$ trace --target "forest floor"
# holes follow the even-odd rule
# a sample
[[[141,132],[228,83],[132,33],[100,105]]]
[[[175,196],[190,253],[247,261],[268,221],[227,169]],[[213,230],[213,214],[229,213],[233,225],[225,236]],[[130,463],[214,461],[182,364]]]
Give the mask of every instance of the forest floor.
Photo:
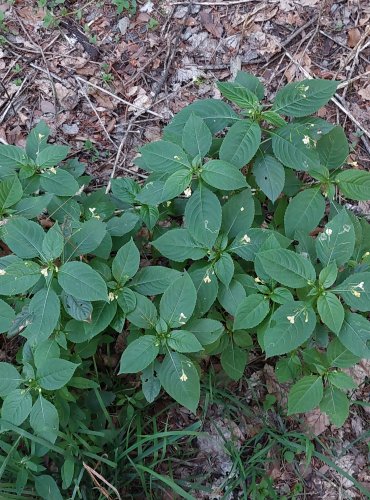
[[[345,128],[351,145],[350,161],[370,170],[370,4],[364,0],[264,0],[184,1],[138,0],[136,10],[130,0],[81,1],[77,0],[40,1],[14,0],[0,4],[0,142],[23,146],[29,130],[42,118],[49,124],[55,142],[71,145],[72,155],[85,162],[97,185],[106,184],[112,176],[133,176],[140,180],[146,178],[132,162],[141,144],[160,138],[162,129],[175,113],[197,99],[220,97],[215,81],[232,79],[240,69],[251,72],[262,79],[270,99],[283,84],[302,78],[336,79],[342,82],[335,98],[319,112],[320,116]],[[270,366],[261,362],[252,368],[243,382],[228,389],[247,411],[230,413],[226,404],[214,401],[204,416],[203,430],[208,431],[208,438],[198,439],[186,466],[188,474],[204,474],[209,491],[198,498],[224,498],[221,486],[229,478],[232,468],[231,453],[225,453],[224,440],[232,440],[236,450],[266,427],[289,431],[304,431],[314,437],[314,449],[329,456],[335,468],[314,457],[308,467],[303,459],[290,461],[272,448],[264,467],[273,482],[278,496],[291,495],[298,477],[303,487],[294,498],[318,498],[329,499],[366,497],[341,471],[350,474],[365,488],[370,488],[370,474],[368,469],[370,405],[352,405],[350,417],[343,428],[336,430],[318,410],[306,415],[300,421],[284,419],[284,425],[274,410],[258,404],[270,395],[276,398],[277,406],[283,405],[287,389],[278,383]],[[353,393],[353,400],[369,401],[370,363],[363,362],[350,371],[360,387]],[[192,415],[176,407],[168,420],[173,428],[180,429],[192,423]],[[370,218],[370,203],[360,202],[354,209],[362,216]],[[50,16],[44,4],[51,8],[55,17]]]

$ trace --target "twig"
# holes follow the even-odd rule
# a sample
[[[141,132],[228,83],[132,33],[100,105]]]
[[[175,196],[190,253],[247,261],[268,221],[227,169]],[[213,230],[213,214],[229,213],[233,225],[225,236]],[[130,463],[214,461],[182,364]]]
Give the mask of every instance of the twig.
[[[0,118],[0,124],[2,123],[6,116],[9,110],[13,105],[13,102],[16,97],[20,94],[24,86],[28,79],[28,76],[26,75],[16,93],[13,95],[11,100],[6,108]]]
[[[231,1],[219,2],[221,1],[209,2],[200,2],[196,1],[192,2],[193,5],[210,6],[224,6],[226,7],[232,5],[237,5],[247,3],[251,3],[254,1],[258,1],[256,0],[229,0]],[[189,1],[179,1],[177,2],[173,2],[169,4],[171,5],[188,5]]]
[[[337,89],[339,89],[347,87],[354,82],[367,76],[370,74],[370,71],[366,71],[366,72],[362,74],[347,80],[343,82],[338,85]]]
[[[89,466],[84,462],[83,461],[83,466],[88,473],[95,484],[99,490],[106,498],[110,498],[110,496],[107,491],[103,488],[99,482],[96,478],[97,478],[101,481],[113,491],[116,495],[118,499],[118,500],[122,500],[122,498],[119,493],[117,489],[99,473],[94,469]]]

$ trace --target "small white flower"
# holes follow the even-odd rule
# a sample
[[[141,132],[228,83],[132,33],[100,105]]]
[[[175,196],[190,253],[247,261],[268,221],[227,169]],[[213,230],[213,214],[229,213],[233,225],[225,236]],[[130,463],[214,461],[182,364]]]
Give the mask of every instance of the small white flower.
[[[364,282],[360,282],[359,284],[355,286],[355,288],[359,288],[364,291]]]
[[[0,276],[2,276],[6,275],[6,271],[4,269],[0,269]]]
[[[38,140],[41,141],[43,139],[44,135],[39,133],[38,136]]]
[[[57,172],[55,168],[56,167],[51,167],[49,171],[54,174],[58,173]]]
[[[44,269],[40,269],[42,270],[40,271],[42,275],[46,278],[48,275],[48,268],[42,268]]]
[[[113,292],[109,292],[108,297],[109,301],[111,302],[115,300],[115,298],[116,298],[114,293]]]
[[[171,201],[167,201],[166,204],[167,208],[168,207],[170,206],[172,202]]]
[[[353,289],[352,288],[351,292],[356,298],[360,298],[361,297],[361,293]]]
[[[241,238],[241,242],[244,242],[242,243],[247,244],[251,242],[251,241],[250,237],[246,234]]]
[[[244,207],[241,207],[240,210],[242,212],[245,210]]]
[[[302,140],[302,141],[305,145],[309,145],[310,143],[310,137],[306,135],[305,135]]]
[[[75,196],[80,196],[84,190],[84,186],[83,184],[75,194]]]
[[[370,252],[368,250],[364,255],[364,257],[366,257],[370,256]]]
[[[327,228],[326,227],[325,232],[328,236],[331,236],[333,231],[331,230],[333,229]]]
[[[257,283],[263,283],[263,281],[258,277],[257,277],[253,280]]]
[[[184,371],[182,369],[182,373],[180,377],[180,381],[185,382],[186,382],[188,378]]]
[[[287,316],[288,321],[292,324],[296,323],[295,322],[295,317],[294,315],[292,316]]]
[[[175,155],[173,158],[176,160],[180,160],[180,157]]]
[[[303,87],[303,91],[306,92],[308,89],[309,91],[309,86],[307,85],[308,86]]]
[[[181,320],[185,320],[187,319],[185,315],[182,313],[180,313],[179,320],[178,319],[179,323],[184,324],[186,324],[184,323],[186,322]]]
[[[96,208],[89,207],[89,212],[90,210],[91,214],[95,214],[94,213],[96,210]]]
[[[186,190],[185,188],[184,194],[186,198],[189,198],[191,196],[192,192],[191,188],[189,186]]]
[[[212,280],[211,279],[208,274],[203,278],[204,283],[209,284],[207,283],[211,283]]]

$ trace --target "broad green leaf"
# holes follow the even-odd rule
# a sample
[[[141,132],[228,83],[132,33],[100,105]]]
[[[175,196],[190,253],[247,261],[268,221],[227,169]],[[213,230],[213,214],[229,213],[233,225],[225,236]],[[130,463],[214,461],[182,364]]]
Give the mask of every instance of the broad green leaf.
[[[343,194],[346,197],[353,200],[364,201],[368,201],[370,198],[370,172],[363,170],[358,170],[351,169],[340,172],[335,178],[340,190]]]
[[[157,356],[159,352],[159,347],[160,343],[154,335],[144,335],[135,340],[128,345],[124,351],[121,358],[119,374],[130,373],[136,373],[145,369]]]
[[[38,343],[47,339],[53,332],[59,322],[60,310],[60,302],[58,297],[54,291],[50,288],[43,288],[34,295],[29,304],[29,311],[32,315],[32,319],[30,323],[22,333],[22,335],[32,342]]]
[[[235,344],[233,342],[229,342],[228,346],[224,349],[221,355],[221,363],[222,367],[226,373],[231,379],[236,381],[240,379],[243,375],[244,371],[247,361],[247,353]]]
[[[68,146],[58,145],[50,145],[47,146],[36,154],[36,162],[37,166],[42,168],[53,167],[57,165],[67,157],[70,148]]]
[[[249,120],[243,120],[234,124],[229,130],[224,138],[220,149],[219,156],[220,160],[228,162],[239,168],[241,168],[250,162],[257,151],[261,141],[261,130],[258,124]]]
[[[141,218],[143,222],[151,232],[153,229],[159,218],[159,211],[157,207],[156,206],[142,205],[139,212]]]
[[[232,102],[236,104],[243,109],[255,109],[258,105],[258,99],[256,95],[250,90],[247,87],[236,81],[234,82],[217,82],[218,87],[223,96],[224,96]]]
[[[134,229],[140,219],[139,214],[130,212],[125,212],[122,216],[118,217],[112,217],[107,223],[107,230],[112,237],[116,236],[120,237],[128,233]]]
[[[284,304],[293,300],[293,296],[291,292],[286,288],[280,287],[276,287],[273,291],[269,296],[271,300],[279,304]]]
[[[280,248],[265,251],[258,253],[255,260],[261,264],[264,271],[272,278],[282,284],[291,288],[303,288],[310,282],[315,281],[316,275],[315,270],[311,262],[304,257],[290,250]]]
[[[328,133],[323,136],[317,143],[317,147],[316,149],[319,155],[321,164],[330,170],[341,166],[346,160],[349,154],[349,148],[347,139],[343,127],[337,126]]]
[[[92,315],[90,321],[84,323],[84,328],[86,340],[90,340],[97,335],[107,329],[107,328],[112,321],[115,316],[117,309],[117,301],[109,302],[100,302],[100,301],[94,304]]]
[[[203,347],[194,334],[189,331],[181,330],[173,330],[167,340],[168,346],[172,349],[178,352],[183,353],[189,353],[202,351]]]
[[[273,151],[277,159],[284,165],[295,170],[302,171],[318,168],[320,164],[318,155],[309,137],[302,134],[295,123],[291,123],[286,125],[275,132],[272,137],[272,143]]]
[[[138,293],[134,292],[136,297],[136,306],[134,310],[127,315],[127,319],[131,322],[136,326],[140,328],[150,329],[156,324],[157,320],[157,311],[153,303],[146,297]]]
[[[81,224],[76,225],[71,236],[66,244],[64,257],[67,261],[78,256],[94,252],[98,248],[106,234],[106,224],[96,218],[92,218]]]
[[[291,387],[288,397],[288,416],[297,413],[304,413],[309,411],[318,406],[323,397],[323,384],[321,376],[309,375],[304,377]]]
[[[50,132],[49,128],[45,121],[42,120],[32,129],[27,138],[26,145],[26,152],[28,156],[34,160],[37,158],[37,154],[47,146],[47,142]]]
[[[83,300],[91,301],[102,300],[107,301],[108,299],[106,284],[101,276],[89,266],[82,262],[68,262],[59,268],[58,277],[58,281],[63,290],[68,294]]]
[[[189,320],[193,313],[197,298],[196,290],[192,281],[188,273],[185,272],[182,276],[175,280],[167,289],[162,296],[159,307],[160,311],[160,316],[170,327],[175,328],[185,324]]]
[[[112,273],[114,277],[119,284],[124,285],[129,279],[135,275],[139,268],[140,260],[140,253],[132,239],[120,248],[117,253],[113,260],[112,265]]]
[[[140,186],[135,180],[131,178],[126,177],[124,178],[120,178],[112,179],[111,186],[112,184],[112,192],[115,197],[124,202],[130,204],[134,203],[137,195],[141,190]]]
[[[235,317],[239,305],[243,303],[245,299],[246,295],[245,290],[240,282],[235,279],[233,279],[228,286],[221,284],[219,290],[217,298],[222,307],[230,314]]]
[[[306,232],[307,234],[317,227],[324,215],[325,211],[325,200],[321,193],[320,188],[312,188],[301,192],[294,197],[290,202],[285,212],[284,219],[285,232],[288,237],[294,238],[296,230],[300,230]]]
[[[27,390],[23,389],[15,389],[4,399],[1,411],[1,417],[6,420],[17,426],[21,425],[26,419],[29,415],[31,411],[32,405],[32,399],[31,395]]]
[[[261,101],[264,97],[264,88],[260,80],[252,74],[244,71],[238,71],[235,79],[235,83],[237,83],[248,89],[255,94]]]
[[[66,219],[79,220],[81,213],[81,208],[75,199],[67,199],[53,195],[48,205],[48,212],[53,220],[57,221],[62,225]]]
[[[344,318],[344,309],[339,299],[333,293],[329,292],[324,292],[318,299],[317,304],[317,308],[322,322],[332,331],[338,335],[342,326]]]
[[[208,264],[204,265],[203,263],[194,263],[189,269],[189,274],[194,284],[197,295],[197,300],[194,312],[194,316],[200,317],[207,313],[216,300],[218,289],[218,281],[211,266]]]
[[[18,168],[23,165],[28,163],[27,155],[25,154],[24,150],[16,146],[10,145],[6,145],[0,144],[0,167],[14,169]]]
[[[159,369],[158,374],[162,386],[167,393],[181,405],[184,406],[194,413],[198,406],[200,395],[200,385],[198,372],[192,361],[187,357],[182,354],[173,352],[169,352],[165,357]]]
[[[216,189],[225,190],[233,190],[242,188],[247,186],[247,184],[244,176],[236,166],[228,162],[220,160],[210,160],[202,166],[201,178],[208,184]]]
[[[222,215],[220,202],[215,194],[208,189],[201,185],[200,185],[198,189],[195,191],[186,204],[184,217],[186,226],[190,234],[194,239],[205,247],[211,249],[216,241],[221,224]]]
[[[63,292],[61,296],[62,301],[65,311],[73,318],[79,321],[85,321],[90,320],[93,309],[91,302],[78,299],[71,295]]]
[[[141,203],[151,205],[157,205],[163,202],[166,198],[164,195],[164,188],[165,184],[164,181],[158,181],[149,181],[142,187],[141,191],[137,194],[135,199],[132,204],[138,201]],[[184,172],[191,177],[191,171],[188,169],[181,169],[180,172]],[[179,172],[175,172],[171,177]]]
[[[282,192],[285,182],[285,172],[284,168],[280,162],[275,159],[272,155],[265,154],[261,155],[258,155],[253,165],[253,172],[257,184],[265,195],[274,203]]]
[[[38,343],[36,347],[33,351],[33,359],[36,369],[48,358],[60,358],[60,350],[59,346],[55,340],[48,339],[48,340]]]
[[[60,492],[56,482],[52,476],[48,475],[35,476],[35,485],[36,491],[40,498],[44,500],[62,500],[63,498]]]
[[[45,235],[42,244],[42,254],[46,262],[55,260],[62,254],[64,246],[64,238],[58,223],[56,222],[49,230]]]
[[[329,385],[324,391],[323,398],[320,404],[320,409],[327,414],[331,423],[338,427],[342,426],[349,415],[349,401],[346,395],[340,390],[335,387]]]
[[[54,444],[58,436],[59,424],[59,418],[57,410],[53,404],[47,400],[40,394],[33,407],[30,414],[30,425],[36,434]]]
[[[182,169],[175,172],[167,178],[163,188],[162,197],[161,201],[166,201],[174,198],[184,192],[189,186],[191,182],[192,178],[192,171],[187,169]]]
[[[22,216],[28,219],[31,219],[36,217],[42,212],[47,209],[52,197],[52,194],[45,194],[47,195],[30,196],[32,197],[23,198],[13,207],[17,216]]]
[[[37,380],[40,386],[44,389],[53,391],[61,388],[67,384],[73,375],[76,369],[79,365],[63,359],[57,358],[50,358],[44,360],[38,367],[36,375]]]
[[[182,144],[185,151],[193,158],[199,155],[202,158],[206,156],[212,144],[212,134],[202,118],[192,113],[189,117],[183,129]]]
[[[191,168],[186,154],[182,148],[171,142],[161,140],[150,143],[139,149],[142,156],[138,160],[143,159],[148,167],[147,170],[154,172],[170,174],[182,168]],[[143,166],[140,162],[140,165],[143,169]]]
[[[315,79],[317,80],[309,79],[296,82],[290,83],[277,92],[272,109],[276,112],[290,116],[297,117],[301,117],[313,114],[330,100],[337,88],[338,82],[331,80]]]
[[[74,196],[79,189],[79,184],[71,174],[63,169],[59,168],[52,171],[52,169],[48,170],[40,175],[40,185],[42,189],[46,192],[55,194],[61,196]]]
[[[30,221],[22,217],[15,217],[8,220],[4,226],[2,226],[2,238],[15,255],[22,258],[30,258],[42,255],[42,243],[45,233],[40,225],[32,221]]]
[[[208,345],[213,343],[217,341],[224,332],[224,327],[221,322],[212,319],[204,318],[202,319],[193,319],[188,322],[186,326],[187,330],[193,334],[203,346]]]
[[[299,301],[286,303],[279,308],[272,316],[268,327],[264,334],[264,345],[267,357],[284,354],[292,351],[304,343],[311,337],[316,325],[316,316],[311,306]]]
[[[245,329],[250,329],[255,327],[263,321],[269,312],[269,300],[263,295],[258,293],[247,296],[243,301],[238,304],[235,315],[234,324],[234,330]]]
[[[283,118],[277,113],[273,111],[263,111],[261,115],[264,120],[278,128],[282,127],[286,125],[286,122],[284,118]]]
[[[254,261],[256,255],[259,251],[262,245],[269,237],[272,233],[266,229],[254,228],[249,228],[249,229],[241,231],[236,237],[228,249],[229,252],[235,253],[245,260],[250,261]]]
[[[328,288],[333,285],[337,278],[338,273],[338,269],[335,263],[333,262],[321,270],[319,276],[319,282],[324,288]]]
[[[149,403],[153,402],[159,394],[161,388],[161,384],[158,377],[154,374],[154,363],[153,363],[143,370],[141,377],[142,385],[142,390],[144,395],[146,399]]]
[[[225,234],[230,238],[237,236],[240,232],[248,230],[254,220],[255,208],[254,200],[250,189],[245,189],[237,194],[233,194],[229,199],[222,207],[222,219],[221,232]]]
[[[182,262],[188,259],[197,260],[205,256],[207,252],[205,245],[198,243],[194,240],[187,229],[173,229],[168,231],[151,243],[163,256],[177,262]]]
[[[350,276],[337,286],[332,291],[340,294],[345,302],[351,307],[363,312],[368,312],[370,309],[370,272],[359,272]]]
[[[348,262],[354,252],[355,240],[354,227],[345,209],[342,209],[325,227],[323,231],[317,236],[315,243],[317,255],[322,264],[326,266],[333,262],[338,266],[340,266]]]
[[[224,285],[228,286],[234,274],[234,262],[232,258],[228,253],[224,252],[217,261],[214,265],[214,269],[215,273],[218,278]]]
[[[15,312],[11,306],[9,305],[4,301],[0,299],[0,333],[3,333],[7,332],[15,318]]]
[[[4,211],[5,209],[10,207],[16,204],[22,197],[23,191],[22,186],[18,179],[19,178],[15,175],[0,182],[0,213]]]
[[[174,280],[180,277],[180,272],[176,270],[161,266],[151,266],[143,268],[138,271],[130,282],[130,287],[134,288],[138,293],[149,296],[156,295],[163,293]]]
[[[15,262],[10,264],[4,269],[1,270],[0,275],[0,295],[6,295],[11,296],[24,293],[36,284],[41,279],[40,266],[32,261],[23,261],[19,259]]]
[[[328,379],[330,383],[331,384],[339,389],[344,390],[351,390],[357,388],[357,384],[354,381],[352,377],[343,372],[334,370],[328,373]]]
[[[364,317],[355,313],[347,312],[345,316],[342,328],[338,335],[340,342],[353,354],[362,358],[370,358],[370,322]]]
[[[360,361],[360,357],[356,356],[345,347],[341,343],[338,338],[334,338],[329,344],[327,350],[327,355],[328,363],[333,367],[344,368],[348,368],[354,365]]]
[[[275,370],[275,374],[279,383],[283,383],[290,382],[296,379],[300,373],[301,367],[301,362],[298,356],[296,354],[286,358],[281,358],[277,361]]]
[[[14,366],[8,363],[4,362],[0,362],[0,397],[4,397],[11,393],[18,388],[21,383],[23,379],[17,370]]]

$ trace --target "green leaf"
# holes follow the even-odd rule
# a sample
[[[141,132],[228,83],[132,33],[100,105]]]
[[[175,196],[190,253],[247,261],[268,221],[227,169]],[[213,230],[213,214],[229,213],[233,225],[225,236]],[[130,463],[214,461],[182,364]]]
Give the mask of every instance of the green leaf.
[[[258,99],[256,95],[245,86],[240,83],[236,81],[234,82],[217,82],[217,86],[223,96],[224,96],[232,102],[236,104],[243,109],[255,109],[258,105]]]
[[[182,169],[175,172],[167,178],[163,188],[162,197],[161,201],[166,201],[174,198],[179,195],[183,192],[188,188],[191,182],[192,178],[192,171],[187,169]]]
[[[52,197],[52,194],[47,194],[45,195],[32,196],[30,197],[21,199],[14,207],[15,212],[16,210],[16,215],[26,217],[24,218],[31,219],[37,217],[40,213],[47,209],[48,206]]]
[[[59,425],[59,418],[57,410],[53,404],[48,401],[40,394],[31,411],[30,418],[30,425],[36,434],[52,443],[56,441],[58,435]]]
[[[137,302],[137,297],[135,293],[129,288],[124,288],[118,292],[118,303],[120,307],[125,314],[127,314],[131,312],[135,309]]]
[[[212,268],[209,264],[204,265],[203,263],[194,263],[189,269],[189,274],[195,286],[197,294],[197,300],[194,314],[198,317],[204,316],[214,303],[216,299],[218,291],[218,281],[213,273]]]
[[[353,308],[363,312],[368,312],[370,308],[370,272],[358,272],[350,276],[341,283],[334,289],[332,291],[341,295],[346,304]]]
[[[212,135],[209,129],[203,120],[203,119],[192,113],[189,117],[183,129],[182,142],[184,150],[193,158],[199,155],[202,158],[206,156],[212,144]]]
[[[188,322],[186,326],[187,330],[193,334],[202,345],[207,345],[211,344],[215,342],[220,338],[224,331],[224,327],[221,322],[211,319],[204,318],[202,319],[193,319]]]
[[[160,316],[170,327],[175,328],[185,324],[189,320],[193,313],[197,298],[195,287],[188,273],[185,272],[182,276],[174,281],[167,289],[162,296],[160,303]]]
[[[258,124],[249,120],[243,120],[232,125],[224,138],[220,149],[219,156],[220,160],[228,162],[239,168],[241,168],[250,162],[257,151],[261,141],[261,130]]]
[[[338,269],[335,263],[333,262],[321,270],[319,276],[319,282],[324,288],[328,288],[333,285],[337,278],[338,273]]]
[[[136,373],[145,369],[157,356],[159,352],[159,347],[160,343],[154,335],[144,335],[135,340],[128,345],[124,351],[121,358],[119,374],[130,373]]]
[[[269,312],[269,300],[263,295],[258,293],[247,296],[243,301],[238,304],[235,315],[234,324],[234,330],[245,329],[249,329],[253,328],[262,322],[265,318]]]
[[[140,160],[143,159],[148,166],[147,170],[154,172],[170,174],[180,169],[185,168],[190,169],[190,164],[185,152],[177,145],[167,141],[156,141],[143,146],[140,150],[141,155]],[[143,164],[139,166],[143,168]]]
[[[16,389],[17,389],[23,380],[23,379],[14,366],[8,363],[0,362],[0,397],[4,397],[11,393]]]
[[[11,296],[24,293],[36,284],[41,279],[40,266],[31,261],[23,261],[19,259],[15,262],[8,265],[0,274],[0,295],[6,295]]]
[[[32,129],[27,138],[26,145],[26,152],[28,156],[34,160],[36,160],[38,152],[42,150],[47,146],[47,141],[50,133],[50,129],[45,122],[46,121],[40,120],[40,122]]]
[[[267,154],[257,156],[253,166],[253,172],[257,184],[266,196],[274,203],[281,193],[284,187],[285,181],[285,170],[281,163],[272,156]]]
[[[11,145],[6,145],[0,144],[0,167],[15,169],[25,164],[27,164],[28,160],[24,150],[18,147]]]
[[[2,212],[6,209],[16,204],[22,197],[23,191],[22,186],[18,179],[19,178],[15,175],[0,182],[0,212]]]
[[[335,177],[335,181],[338,183],[339,188],[345,197],[353,200],[364,201],[368,201],[370,198],[370,172],[359,170],[350,169],[341,172]]]
[[[238,83],[252,92],[257,96],[260,101],[264,98],[264,88],[262,84],[259,79],[252,74],[242,71],[238,71],[235,79],[235,83]]]
[[[55,481],[51,476],[47,475],[35,476],[35,487],[38,494],[43,500],[61,500],[63,498]]]
[[[344,368],[348,368],[354,365],[360,361],[360,357],[354,355],[346,348],[342,345],[338,338],[334,338],[329,344],[327,350],[327,355],[328,363],[333,367]]]
[[[191,360],[182,354],[173,352],[169,352],[165,357],[158,371],[158,375],[163,388],[167,393],[181,405],[184,406],[194,413],[198,406],[200,395],[200,390],[199,375],[197,370]]]
[[[284,126],[286,125],[286,121],[277,113],[273,111],[263,111],[261,115],[263,119],[274,126],[279,128]]]
[[[341,166],[346,160],[349,154],[349,148],[347,139],[344,131],[342,127],[338,126],[333,128],[330,132],[324,135],[317,143],[316,149],[319,155],[321,164],[330,170]]]
[[[201,185],[193,194],[186,204],[184,217],[186,226],[190,234],[194,239],[205,247],[211,249],[216,241],[221,224],[222,215],[220,202],[215,194],[208,189]]]
[[[47,146],[36,154],[36,162],[37,166],[42,168],[53,167],[57,165],[66,158],[68,154],[70,149],[68,146],[56,145]]]
[[[329,292],[324,292],[318,299],[317,304],[317,308],[322,322],[332,331],[337,334],[338,334],[342,326],[344,318],[344,309],[339,299],[333,293]]]
[[[201,178],[208,184],[216,189],[225,190],[233,190],[242,188],[247,186],[247,184],[244,176],[237,167],[230,163],[220,160],[210,160],[202,167]]]
[[[318,168],[320,164],[318,155],[311,142],[308,141],[309,136],[303,135],[301,131],[295,123],[291,123],[284,126],[273,133],[272,140],[272,145],[273,151],[278,160],[284,165],[290,168],[300,171],[307,171],[310,169]]]
[[[60,310],[60,302],[58,297],[54,291],[50,288],[43,288],[36,293],[32,298],[29,304],[29,311],[32,315],[32,319],[30,323],[22,333],[23,336],[32,341],[38,343],[47,339],[53,332],[59,322]]]
[[[49,230],[45,235],[42,244],[42,253],[44,258],[46,262],[55,260],[55,259],[59,258],[63,251],[64,245],[64,238],[58,223],[56,222]]]
[[[189,353],[202,351],[203,347],[194,334],[189,331],[181,330],[175,330],[171,332],[170,336],[167,341],[169,347],[174,350],[181,353]]]
[[[79,189],[79,184],[71,174],[63,169],[59,168],[52,171],[51,169],[40,175],[40,185],[42,189],[46,192],[55,194],[61,196],[74,196]]]
[[[176,270],[161,266],[148,266],[150,267],[145,267],[139,270],[130,282],[130,287],[134,288],[140,294],[149,296],[162,294],[174,280],[180,277],[180,272]]]
[[[240,232],[245,231],[250,227],[254,219],[255,211],[255,206],[251,190],[249,189],[245,189],[237,194],[233,194],[229,199],[222,207],[222,219],[221,232],[225,234],[230,238],[237,236]]]
[[[276,287],[273,291],[269,296],[271,300],[279,304],[284,304],[293,300],[293,297],[291,291],[286,288],[280,287]]]
[[[234,279],[230,282],[229,286],[221,285],[219,289],[218,296],[218,300],[221,305],[227,312],[233,316],[235,316],[238,307],[244,300],[246,296],[245,290],[239,281]]]
[[[73,375],[76,369],[79,365],[63,359],[57,358],[50,358],[44,360],[38,367],[36,377],[40,386],[44,389],[53,391],[61,388],[67,384]]]
[[[140,253],[132,239],[130,241],[121,247],[118,251],[112,263],[112,273],[114,277],[119,284],[124,285],[129,279],[135,275],[139,268],[140,260]]]
[[[328,373],[328,379],[330,383],[331,384],[339,389],[344,390],[351,390],[357,388],[357,384],[354,381],[350,376],[343,372],[336,371],[332,371]]]
[[[15,217],[8,220],[2,228],[2,238],[15,255],[22,258],[30,258],[42,255],[42,243],[45,233],[40,225],[32,221],[30,221],[22,217]]]
[[[134,179],[130,178],[117,178],[112,180],[112,191],[113,195],[119,199],[119,200],[129,204],[134,204],[137,195],[141,190],[140,186]]]
[[[142,188],[140,192],[136,195],[135,200],[131,203],[133,204],[137,201],[144,204],[153,205],[151,206],[157,205],[165,200],[164,192],[164,188],[165,184],[163,181],[150,181],[145,184]],[[191,177],[191,171],[188,169],[182,169],[179,171],[183,171]],[[178,172],[176,172],[171,175],[174,175]]]
[[[112,217],[107,223],[107,230],[112,237],[116,236],[120,237],[128,233],[133,230],[140,219],[139,215],[135,213],[129,212],[125,212],[122,216],[118,217]]]
[[[48,340],[38,343],[36,347],[33,351],[33,359],[36,369],[44,362],[46,358],[60,358],[60,350],[59,346],[55,340],[48,339]],[[32,348],[33,350],[33,345]]]
[[[154,374],[154,365],[153,363],[147,367],[143,372],[141,376],[142,386],[142,390],[144,395],[146,399],[149,403],[153,402],[159,394],[161,388],[161,384],[158,377]]]
[[[284,219],[285,232],[287,236],[293,238],[297,229],[302,231],[308,234],[317,227],[324,215],[325,211],[325,200],[321,193],[320,188],[311,188],[297,194],[290,202],[285,212]]]
[[[272,110],[281,114],[296,117],[303,117],[314,113],[329,101],[334,94],[337,88],[338,82],[331,80],[315,79],[308,79],[288,84],[277,93]]]
[[[355,240],[354,227],[345,209],[343,209],[326,225],[323,232],[319,234],[316,239],[315,244],[317,255],[322,264],[326,266],[333,262],[338,266],[340,266],[348,262],[354,252]]]
[[[291,387],[288,397],[288,415],[307,412],[318,406],[323,397],[323,384],[321,376],[311,375],[304,377]]]
[[[316,324],[316,316],[311,306],[299,301],[292,301],[284,304],[272,315],[269,326],[264,335],[264,346],[267,357],[284,354],[292,351],[308,340],[314,331]]]
[[[200,259],[206,255],[207,251],[204,246],[194,240],[187,229],[173,229],[168,231],[151,243],[163,256],[177,262],[182,262],[188,259],[196,260]]]
[[[60,285],[66,293],[83,300],[91,301],[102,300],[107,301],[108,299],[106,284],[101,276],[87,264],[80,262],[68,262],[59,269],[58,277],[58,281]]]
[[[340,342],[352,353],[362,358],[370,358],[370,322],[364,317],[355,313],[347,312],[345,316],[342,328],[338,335]]]
[[[221,363],[222,367],[226,373],[231,379],[236,381],[240,379],[243,375],[247,361],[247,353],[239,347],[232,342],[229,342],[228,346],[224,349],[221,355]]]
[[[106,224],[96,218],[92,218],[81,224],[76,225],[76,227],[66,245],[64,257],[67,261],[78,256],[94,252],[98,248],[106,234]]]
[[[90,340],[97,335],[107,329],[107,328],[112,321],[116,313],[117,309],[117,303],[118,302],[114,301],[109,303],[105,302],[98,302],[94,304],[93,311],[90,322],[84,322],[84,328],[85,336],[86,340]]]
[[[310,282],[315,281],[316,275],[315,270],[311,262],[304,257],[290,250],[280,248],[278,249],[273,249],[261,252],[257,254],[256,259],[262,266],[263,270],[272,278],[282,284],[291,288],[303,288]]]
[[[10,306],[4,301],[0,299],[0,333],[4,333],[7,332],[15,318],[15,312],[11,306]]]
[[[26,419],[29,415],[31,411],[32,405],[32,398],[30,393],[23,389],[15,389],[4,399],[1,411],[1,417],[6,420],[17,426],[21,425]]]
[[[217,261],[214,265],[214,269],[215,273],[218,278],[224,285],[228,286],[234,274],[234,262],[232,258],[228,253],[224,252]]]
[[[349,415],[349,401],[346,395],[340,390],[332,386],[330,386],[325,389],[322,400],[320,404],[320,409],[327,414],[331,423],[338,427],[342,426]]]
[[[127,319],[135,325],[141,328],[149,329],[154,327],[157,321],[157,311],[153,303],[146,297],[135,292],[136,299],[136,306],[134,310],[127,315]]]
[[[61,297],[65,311],[73,318],[79,321],[85,321],[90,320],[93,309],[91,302],[78,299],[71,295],[63,292]]]

